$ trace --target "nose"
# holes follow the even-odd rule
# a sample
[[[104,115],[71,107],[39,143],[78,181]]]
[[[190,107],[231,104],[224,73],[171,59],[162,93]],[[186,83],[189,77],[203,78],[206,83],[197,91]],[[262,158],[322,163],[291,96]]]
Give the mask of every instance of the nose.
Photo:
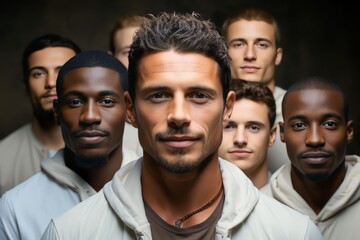
[[[58,73],[56,72],[50,72],[50,70],[46,77],[45,84],[45,89],[51,89],[56,87],[56,81]]]
[[[89,126],[87,125],[100,124],[101,122],[101,114],[98,107],[97,103],[94,100],[90,100],[86,103],[85,103],[83,108],[82,109],[80,117],[80,124],[82,125]]]
[[[245,50],[244,56],[244,60],[249,61],[257,60],[256,59],[256,54],[255,47],[251,45],[247,45],[246,49]]]
[[[244,126],[242,126],[238,125],[234,138],[234,145],[239,146],[246,146],[248,141],[247,138],[247,136]]]
[[[189,125],[191,121],[191,117],[189,111],[189,107],[187,102],[185,98],[181,96],[174,96],[172,103],[169,106],[170,111],[169,111],[167,119],[169,125],[173,127],[180,128],[184,127]]]
[[[324,136],[322,132],[322,127],[317,125],[318,124],[312,124],[307,131],[305,143],[308,146],[314,147],[315,148],[324,146],[325,142]]]

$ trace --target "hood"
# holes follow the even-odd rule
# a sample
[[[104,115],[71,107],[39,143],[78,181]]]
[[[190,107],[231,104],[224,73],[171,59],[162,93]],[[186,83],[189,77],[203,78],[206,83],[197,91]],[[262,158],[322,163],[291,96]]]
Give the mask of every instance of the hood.
[[[345,163],[347,170],[345,178],[340,186],[323,208],[317,215],[296,191],[294,191],[291,180],[290,173],[291,165],[289,164],[282,167],[276,172],[272,176],[269,187],[274,198],[287,205],[309,216],[315,223],[327,221],[335,215],[355,202],[359,200],[360,196],[360,156],[350,155],[346,157]]]

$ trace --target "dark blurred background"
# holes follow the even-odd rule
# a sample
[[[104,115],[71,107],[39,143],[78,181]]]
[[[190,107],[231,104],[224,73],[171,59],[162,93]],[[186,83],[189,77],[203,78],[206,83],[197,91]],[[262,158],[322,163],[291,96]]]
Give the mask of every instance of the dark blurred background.
[[[203,17],[211,20],[220,27],[223,21],[228,14],[244,5],[253,4],[265,7],[277,18],[281,30],[284,53],[283,61],[277,70],[277,85],[286,89],[295,81],[311,75],[321,75],[337,82],[345,89],[350,102],[351,116],[355,123],[355,140],[349,145],[348,154],[360,154],[360,136],[359,132],[360,124],[360,66],[359,62],[360,54],[359,33],[360,27],[359,12],[355,4],[348,1],[300,1],[282,0],[278,1],[222,0],[141,0],[122,1],[118,0],[63,0],[59,1],[47,0],[35,0],[31,1],[20,0],[4,2],[0,8],[0,52],[1,56],[0,69],[0,107],[1,111],[0,122],[0,139],[31,119],[31,107],[22,87],[21,60],[22,51],[32,39],[46,33],[57,33],[74,40],[84,50],[108,50],[109,32],[118,17],[128,13],[144,14],[151,13],[155,14],[162,11],[191,12],[199,12]]]

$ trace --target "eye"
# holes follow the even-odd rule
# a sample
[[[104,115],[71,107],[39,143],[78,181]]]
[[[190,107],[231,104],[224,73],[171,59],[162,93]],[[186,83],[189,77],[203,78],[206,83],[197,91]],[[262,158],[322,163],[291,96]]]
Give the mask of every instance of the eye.
[[[338,125],[337,122],[329,120],[329,121],[324,122],[323,125],[324,126],[329,129],[333,129],[337,128]]]
[[[264,41],[261,41],[256,44],[259,48],[264,49],[268,48],[269,47],[269,43]]]
[[[225,124],[224,125],[224,129],[232,129],[236,128],[236,125],[234,123],[230,122],[229,122]]]
[[[165,101],[170,98],[170,96],[162,92],[158,92],[151,94],[148,98],[149,100],[153,102],[158,103]]]
[[[241,41],[234,41],[230,43],[229,46],[229,47],[234,48],[239,48],[243,46],[244,45],[246,45]]]
[[[209,100],[209,95],[205,93],[201,92],[197,92],[190,94],[189,98],[193,101],[200,104],[205,103]]]
[[[251,125],[249,125],[248,128],[251,132],[255,133],[259,132],[261,128],[257,125],[253,124]]]
[[[33,71],[32,73],[31,71],[30,77],[35,78],[40,78],[46,75],[46,73],[42,71]]]
[[[99,102],[100,104],[101,105],[106,107],[110,107],[114,105],[115,105],[115,101],[113,99],[109,98],[106,98],[104,99]]]
[[[291,127],[295,130],[302,130],[306,128],[306,127],[305,123],[301,122],[296,122],[292,124],[291,123]]]
[[[74,108],[77,107],[81,106],[83,103],[80,99],[69,99],[71,100],[67,100],[66,102],[69,106]]]

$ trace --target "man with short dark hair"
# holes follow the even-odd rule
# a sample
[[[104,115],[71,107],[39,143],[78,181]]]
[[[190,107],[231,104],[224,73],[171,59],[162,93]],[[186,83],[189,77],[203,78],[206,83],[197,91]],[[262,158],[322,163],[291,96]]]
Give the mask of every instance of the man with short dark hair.
[[[161,13],[157,16],[150,15],[142,24],[136,34],[129,55],[129,93],[125,93],[127,112],[133,125],[138,128],[144,154],[142,158],[125,166],[116,173],[112,181],[105,185],[102,191],[60,216],[53,219],[41,239],[89,239],[99,236],[104,239],[263,239],[322,239],[318,230],[308,217],[293,210],[268,197],[261,195],[248,178],[233,164],[218,158],[218,149],[222,139],[222,122],[226,117],[230,116],[235,99],[234,92],[229,91],[230,77],[229,60],[225,43],[211,22],[203,20],[196,14]]]
[[[360,210],[360,157],[353,155],[346,156],[347,145],[353,138],[353,121],[349,119],[349,108],[345,93],[337,84],[321,77],[315,76],[294,83],[288,90],[283,99],[282,110],[284,122],[280,123],[281,129],[281,140],[285,142],[291,163],[284,166],[274,173],[268,186],[261,190],[284,204],[310,217],[316,224],[322,233],[325,239],[341,239],[348,240],[353,239],[360,235],[360,231],[358,227],[358,214]]]
[[[230,117],[224,121],[222,142],[219,148],[219,155],[220,157],[233,163],[241,169],[252,181],[256,187],[260,189],[266,185],[271,175],[268,170],[267,153],[268,148],[272,146],[275,140],[276,134],[276,125],[274,125],[276,113],[276,107],[274,98],[270,89],[264,85],[257,82],[253,82],[236,79],[232,79],[230,90],[235,92],[236,99],[232,113]]]

